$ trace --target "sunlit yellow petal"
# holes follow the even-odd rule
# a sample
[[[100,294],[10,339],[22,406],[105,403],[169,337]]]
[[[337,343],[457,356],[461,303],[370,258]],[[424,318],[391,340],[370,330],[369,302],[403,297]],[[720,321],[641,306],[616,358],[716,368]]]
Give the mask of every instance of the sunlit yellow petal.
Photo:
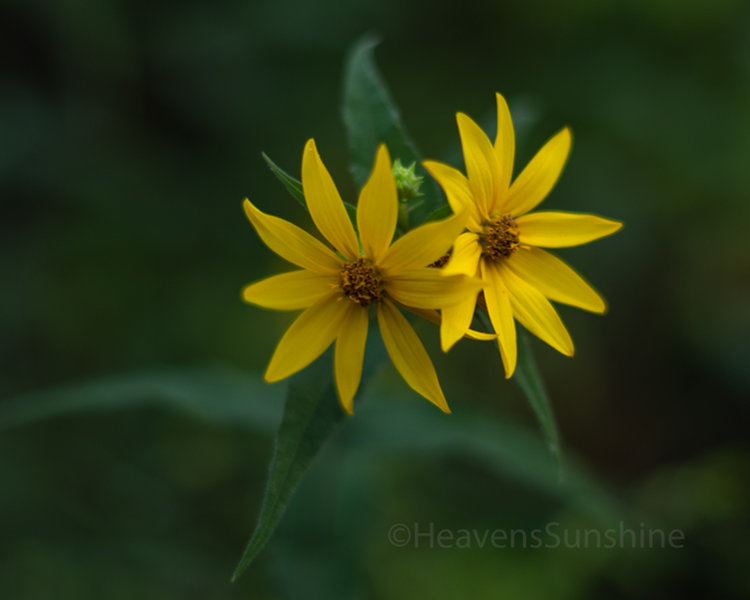
[[[497,159],[499,167],[498,190],[499,197],[503,196],[509,188],[512,176],[515,150],[515,134],[510,112],[506,101],[502,95],[496,92],[497,112],[497,133],[494,145],[494,149]]]
[[[550,253],[540,248],[521,248],[507,260],[507,267],[522,279],[528,282],[549,299],[596,313],[602,313],[606,311],[606,304],[604,300],[584,279],[562,260]]]
[[[481,280],[461,276],[444,276],[438,268],[421,268],[402,272],[391,276],[385,280],[384,285],[386,293],[397,302],[404,305],[419,308],[443,308],[457,304],[472,295],[476,296],[482,285]]]
[[[510,294],[511,305],[515,316],[522,325],[532,333],[563,354],[570,356],[574,355],[574,346],[569,334],[556,311],[547,299],[534,287],[519,277],[504,264],[499,267],[500,275]]]
[[[472,119],[463,113],[458,113],[456,117],[458,125],[466,168],[471,190],[479,209],[482,220],[488,218],[490,211],[495,204],[498,193],[498,184],[499,166],[492,144],[486,135]]]
[[[341,324],[335,346],[334,367],[338,393],[342,408],[349,414],[353,414],[353,399],[360,384],[368,327],[368,310],[360,305],[349,301],[346,314]]]
[[[377,305],[378,322],[383,341],[395,367],[410,387],[433,403],[446,413],[450,412],[431,360],[416,333],[406,319],[392,303],[387,299]]]
[[[414,314],[436,325],[441,326],[442,324],[442,319],[441,315],[438,311],[430,309],[419,309],[407,306],[400,306],[409,312]],[[468,329],[464,335],[465,338],[480,341],[491,341],[497,339],[497,334],[484,332],[471,329]]]
[[[391,161],[386,145],[381,145],[378,149],[373,169],[369,179],[361,191],[357,207],[357,222],[365,256],[375,261],[379,260],[388,248],[395,232],[398,214],[398,199],[396,187],[392,173]]]
[[[305,199],[312,218],[317,228],[336,249],[349,260],[355,260],[359,255],[359,247],[354,230],[337,189],[318,153],[314,140],[310,139],[305,146],[302,163],[302,182]]]
[[[311,363],[326,350],[337,336],[349,302],[337,294],[332,294],[307,309],[296,319],[282,337],[272,357],[264,377],[269,382],[281,380],[299,371]]]
[[[546,211],[530,213],[516,219],[519,229],[519,239],[522,244],[554,248],[575,246],[587,243],[612,234],[622,228],[622,222],[588,214]]]
[[[571,144],[571,134],[567,126],[547,142],[537,153],[512,184],[502,205],[502,211],[516,216],[522,215],[536,207],[548,194],[555,184],[561,173],[568,156]]]
[[[474,314],[477,297],[476,292],[467,297],[458,304],[451,306],[442,308],[441,313],[442,318],[440,326],[440,331],[441,347],[444,352],[448,352],[456,342],[460,340],[469,330]]]
[[[474,233],[468,232],[460,235],[454,243],[450,259],[441,270],[444,276],[464,274],[472,277],[476,275],[478,268],[478,264],[481,254],[481,247],[479,241],[479,236]]]
[[[480,268],[486,286],[484,290],[485,299],[490,319],[497,335],[498,345],[505,371],[506,378],[510,378],[514,372],[517,360],[517,350],[516,327],[514,321],[510,295],[495,265],[486,261],[482,261]]]
[[[463,174],[456,169],[445,164],[435,161],[423,161],[423,165],[430,175],[436,180],[443,190],[450,206],[454,213],[458,213],[464,210],[468,211],[467,227],[471,230],[480,230],[482,218],[479,208],[470,188],[469,182]]]
[[[424,224],[408,232],[392,244],[378,265],[383,273],[389,276],[413,269],[428,266],[443,256],[463,230],[465,226],[467,215],[465,211],[449,218]]]
[[[332,251],[305,231],[283,219],[266,214],[255,207],[249,200],[245,199],[243,207],[247,216],[258,234],[266,245],[278,255],[296,265],[317,273],[324,274],[337,273],[340,269],[341,261]]]
[[[242,293],[244,301],[267,308],[279,310],[295,310],[309,307],[322,298],[331,294],[333,288],[338,282],[338,277],[330,275],[322,275],[306,270],[300,270],[277,275],[246,286]]]

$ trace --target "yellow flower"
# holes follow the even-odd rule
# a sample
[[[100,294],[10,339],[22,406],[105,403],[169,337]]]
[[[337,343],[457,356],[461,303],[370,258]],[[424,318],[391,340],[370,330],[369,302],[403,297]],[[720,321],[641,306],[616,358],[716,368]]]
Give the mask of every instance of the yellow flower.
[[[622,223],[593,215],[553,211],[529,213],[546,197],[558,179],[569,153],[571,142],[571,131],[566,127],[548,141],[511,184],[516,140],[510,114],[503,96],[497,94],[498,129],[494,146],[477,124],[464,114],[456,114],[468,178],[452,167],[433,161],[425,161],[424,166],[442,187],[454,212],[468,211],[467,232],[461,234],[455,242],[450,260],[442,271],[447,275],[463,274],[480,277],[484,283],[484,301],[497,337],[506,377],[511,377],[515,368],[517,355],[515,317],[525,328],[565,355],[573,356],[574,348],[569,334],[549,299],[597,313],[605,313],[606,305],[602,297],[569,266],[553,254],[542,249],[575,246],[612,234],[621,228]],[[477,297],[474,295],[460,303],[442,310],[441,343],[446,351],[466,332],[474,313]]]
[[[369,305],[374,304],[382,338],[392,361],[409,386],[446,412],[450,412],[430,358],[415,332],[397,306],[421,310],[456,304],[476,294],[482,283],[462,276],[447,277],[428,266],[447,251],[466,224],[466,213],[418,227],[392,243],[398,215],[398,200],[388,152],[384,145],[379,146],[371,176],[360,193],[357,210],[357,225],[361,238],[362,250],[338,191],[311,138],[304,149],[302,164],[302,185],[308,208],[316,227],[338,252],[333,251],[305,231],[282,219],[263,213],[247,199],[243,203],[247,216],[264,243],[280,256],[303,269],[275,276],[247,286],[243,291],[243,300],[268,308],[282,310],[305,309],[281,338],[264,375],[267,382],[281,380],[304,368],[323,353],[335,340],[334,371],[340,402],[345,411],[352,415],[353,398],[360,383],[368,326]]]

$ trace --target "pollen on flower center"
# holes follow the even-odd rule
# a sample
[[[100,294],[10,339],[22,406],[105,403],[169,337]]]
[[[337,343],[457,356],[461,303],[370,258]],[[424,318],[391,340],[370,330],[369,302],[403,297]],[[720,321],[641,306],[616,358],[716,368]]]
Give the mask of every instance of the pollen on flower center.
[[[508,257],[519,247],[519,229],[514,219],[508,214],[489,222],[485,226],[484,233],[481,240],[483,249],[481,254],[487,258],[494,261]]]
[[[340,286],[345,296],[364,307],[368,306],[374,302],[380,301],[385,295],[382,286],[381,278],[374,266],[370,264],[362,257],[354,261],[347,262],[339,273],[340,281]]]

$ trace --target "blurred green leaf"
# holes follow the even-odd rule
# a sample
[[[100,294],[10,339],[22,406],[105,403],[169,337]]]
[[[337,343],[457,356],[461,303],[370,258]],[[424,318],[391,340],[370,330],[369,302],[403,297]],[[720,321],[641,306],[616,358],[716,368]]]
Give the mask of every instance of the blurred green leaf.
[[[532,351],[527,335],[518,335],[518,357],[516,370],[513,379],[518,385],[532,409],[539,422],[549,450],[558,464],[559,475],[562,479],[562,474],[559,435],[551,404],[535,360]]]
[[[306,210],[308,210],[304,195],[303,188],[301,182],[287,173],[271,160],[268,155],[262,153],[263,158],[272,172],[284,186],[287,190],[302,206]],[[351,204],[344,201],[344,205],[348,215],[356,229],[356,208]]]
[[[420,164],[421,158],[415,146],[406,134],[399,112],[375,64],[373,54],[379,40],[367,34],[357,42],[349,52],[345,69],[343,103],[343,119],[348,134],[351,153],[351,172],[356,183],[360,186],[364,185],[370,173],[378,145],[385,142],[393,159],[399,158],[403,164],[418,163],[415,170],[418,175],[425,176],[420,206],[413,213],[415,222],[422,222],[426,216],[444,204],[435,182],[427,176]]]
[[[557,498],[566,504],[603,523],[613,523],[622,518],[625,509],[614,495],[599,483],[574,461],[566,461],[566,478],[560,482],[556,475],[559,470],[556,460],[550,454],[547,443],[542,444],[536,435],[517,423],[508,420],[502,421],[471,411],[457,411],[449,416],[411,402],[410,397],[397,391],[373,386],[357,417],[341,436],[351,446],[341,452],[352,452],[355,448],[364,453],[369,448],[373,454],[380,456],[391,455],[403,456],[428,455],[435,459],[448,456],[464,456],[473,463],[485,465],[499,476],[519,482],[545,495]]]
[[[11,398],[0,403],[0,430],[31,424],[37,421],[84,412],[106,412],[150,406],[160,406],[194,415],[199,418],[227,422],[238,422],[270,430],[278,421],[281,411],[283,387],[266,385],[258,374],[249,375],[226,367],[193,367],[155,370],[108,377],[86,382],[70,384]]]

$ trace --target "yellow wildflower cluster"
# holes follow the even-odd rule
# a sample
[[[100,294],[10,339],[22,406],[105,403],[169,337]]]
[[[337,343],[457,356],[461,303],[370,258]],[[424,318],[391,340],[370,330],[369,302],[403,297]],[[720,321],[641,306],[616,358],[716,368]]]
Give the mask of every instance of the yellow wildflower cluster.
[[[494,145],[470,117],[459,113],[457,117],[467,176],[450,166],[426,160],[423,167],[441,184],[454,216],[420,225],[393,241],[397,226],[399,205],[389,152],[383,144],[378,148],[371,175],[359,195],[356,214],[358,237],[335,185],[312,140],[307,141],[302,158],[302,188],[312,220],[331,248],[295,225],[262,212],[248,200],[243,201],[246,214],[264,243],[281,257],[301,268],[248,285],[243,291],[245,301],[276,310],[304,310],[282,337],[265,372],[267,382],[282,380],[307,366],[335,342],[334,371],[340,402],[346,413],[353,413],[353,399],[360,383],[371,304],[386,348],[397,370],[413,389],[446,412],[450,412],[430,357],[401,309],[440,323],[442,350],[447,351],[462,337],[497,340],[507,378],[512,376],[516,362],[516,321],[563,354],[573,355],[572,340],[550,300],[601,313],[605,310],[604,300],[570,266],[542,248],[576,246],[616,232],[622,223],[592,215],[557,212],[530,212],[547,196],[558,178],[570,151],[571,135],[566,127],[549,141],[511,183],[515,146],[513,126],[505,99],[497,93],[498,129]],[[475,332],[470,327],[477,305],[488,314],[495,333]]]

